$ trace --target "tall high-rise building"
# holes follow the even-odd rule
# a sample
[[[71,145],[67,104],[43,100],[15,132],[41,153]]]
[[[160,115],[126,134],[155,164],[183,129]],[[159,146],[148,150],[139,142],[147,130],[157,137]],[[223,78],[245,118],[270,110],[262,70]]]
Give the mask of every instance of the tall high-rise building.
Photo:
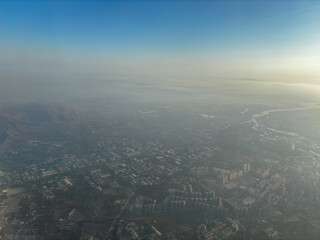
[[[243,164],[242,168],[244,173],[247,173],[250,169],[250,164],[248,163],[244,163],[246,164]]]

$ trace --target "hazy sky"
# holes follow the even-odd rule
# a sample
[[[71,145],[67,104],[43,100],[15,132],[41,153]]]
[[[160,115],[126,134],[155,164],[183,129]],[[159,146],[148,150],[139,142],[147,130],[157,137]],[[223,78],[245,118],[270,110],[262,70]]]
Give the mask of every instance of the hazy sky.
[[[216,79],[240,78],[249,78],[267,81],[281,81],[311,83],[320,82],[320,2],[315,1],[166,1],[84,1],[0,1],[0,74],[2,82],[11,81],[10,78],[39,76],[66,75],[98,75],[102,78],[109,76],[140,77],[161,79],[172,78],[212,81]],[[49,76],[46,81],[52,81]]]

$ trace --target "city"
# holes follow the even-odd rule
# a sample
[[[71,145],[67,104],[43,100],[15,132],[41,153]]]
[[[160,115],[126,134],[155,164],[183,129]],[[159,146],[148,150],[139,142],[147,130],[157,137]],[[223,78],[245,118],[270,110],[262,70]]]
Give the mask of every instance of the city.
[[[133,116],[130,106],[121,124],[116,119],[117,111],[110,108],[107,115],[99,108],[81,111],[59,106],[49,106],[31,104],[28,111],[16,112],[29,122],[30,129],[23,127],[23,134],[30,133],[26,138],[16,141],[10,140],[18,137],[20,130],[18,124],[14,133],[10,133],[2,145],[2,162],[11,162],[1,166],[1,235],[3,239],[188,239],[284,239],[291,238],[293,233],[282,231],[279,226],[289,228],[291,223],[300,224],[317,231],[313,224],[319,220],[317,215],[320,193],[318,186],[320,180],[319,169],[320,146],[308,139],[299,135],[289,135],[284,132],[266,131],[266,126],[254,125],[255,131],[242,133],[241,129],[253,126],[242,119],[251,118],[252,113],[242,114],[243,106],[239,106],[237,118],[225,110],[214,118],[206,118],[190,110],[178,113],[174,106],[145,111],[136,110]],[[179,121],[187,116],[199,119],[199,124],[190,129],[188,120]],[[48,116],[39,121],[29,117],[35,114]],[[3,112],[8,121],[17,121],[10,115]],[[157,123],[161,115],[167,118],[161,125]],[[60,111],[64,118],[56,118],[56,111]],[[254,228],[248,228],[251,221],[257,221]],[[143,103],[135,106],[148,109]],[[176,124],[180,124],[181,130],[177,130]],[[276,148],[281,144],[281,152]]]
[[[41,0],[0,0],[0,240],[320,240],[320,3],[312,0],[269,1],[179,0],[120,0],[83,0],[79,1]]]

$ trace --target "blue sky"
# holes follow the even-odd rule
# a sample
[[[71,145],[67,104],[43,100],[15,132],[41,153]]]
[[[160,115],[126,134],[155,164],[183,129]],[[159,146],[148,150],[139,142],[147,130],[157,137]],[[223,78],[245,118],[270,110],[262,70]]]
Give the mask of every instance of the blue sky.
[[[9,71],[91,73],[138,76],[193,78],[253,78],[277,81],[316,82],[320,74],[318,68],[320,61],[320,3],[314,1],[147,1],[81,1],[0,1],[0,71]]]

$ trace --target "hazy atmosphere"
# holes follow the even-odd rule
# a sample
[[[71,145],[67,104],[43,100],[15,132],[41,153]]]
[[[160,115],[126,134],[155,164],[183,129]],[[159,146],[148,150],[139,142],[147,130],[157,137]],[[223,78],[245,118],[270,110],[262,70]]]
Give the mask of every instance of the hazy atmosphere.
[[[298,0],[286,1],[178,0],[60,1],[0,0],[0,239],[11,240],[269,240],[320,240],[320,2]]]
[[[320,72],[318,67],[320,63],[320,5],[315,1],[276,1],[272,3],[265,1],[196,1],[82,1],[80,5],[72,1],[67,2],[57,1],[2,1],[0,11],[0,47],[1,101],[13,101],[22,96],[32,99],[65,95],[66,88],[72,87],[75,93],[81,95],[84,90],[87,94],[99,85],[99,91],[103,88],[108,88],[108,81],[155,84],[169,86],[202,86],[215,88],[220,85],[234,83],[244,88],[248,83],[248,92],[259,91],[259,83],[273,82],[290,83],[289,92],[294,87],[306,90],[318,88]],[[281,88],[283,86],[275,83],[270,90]]]

